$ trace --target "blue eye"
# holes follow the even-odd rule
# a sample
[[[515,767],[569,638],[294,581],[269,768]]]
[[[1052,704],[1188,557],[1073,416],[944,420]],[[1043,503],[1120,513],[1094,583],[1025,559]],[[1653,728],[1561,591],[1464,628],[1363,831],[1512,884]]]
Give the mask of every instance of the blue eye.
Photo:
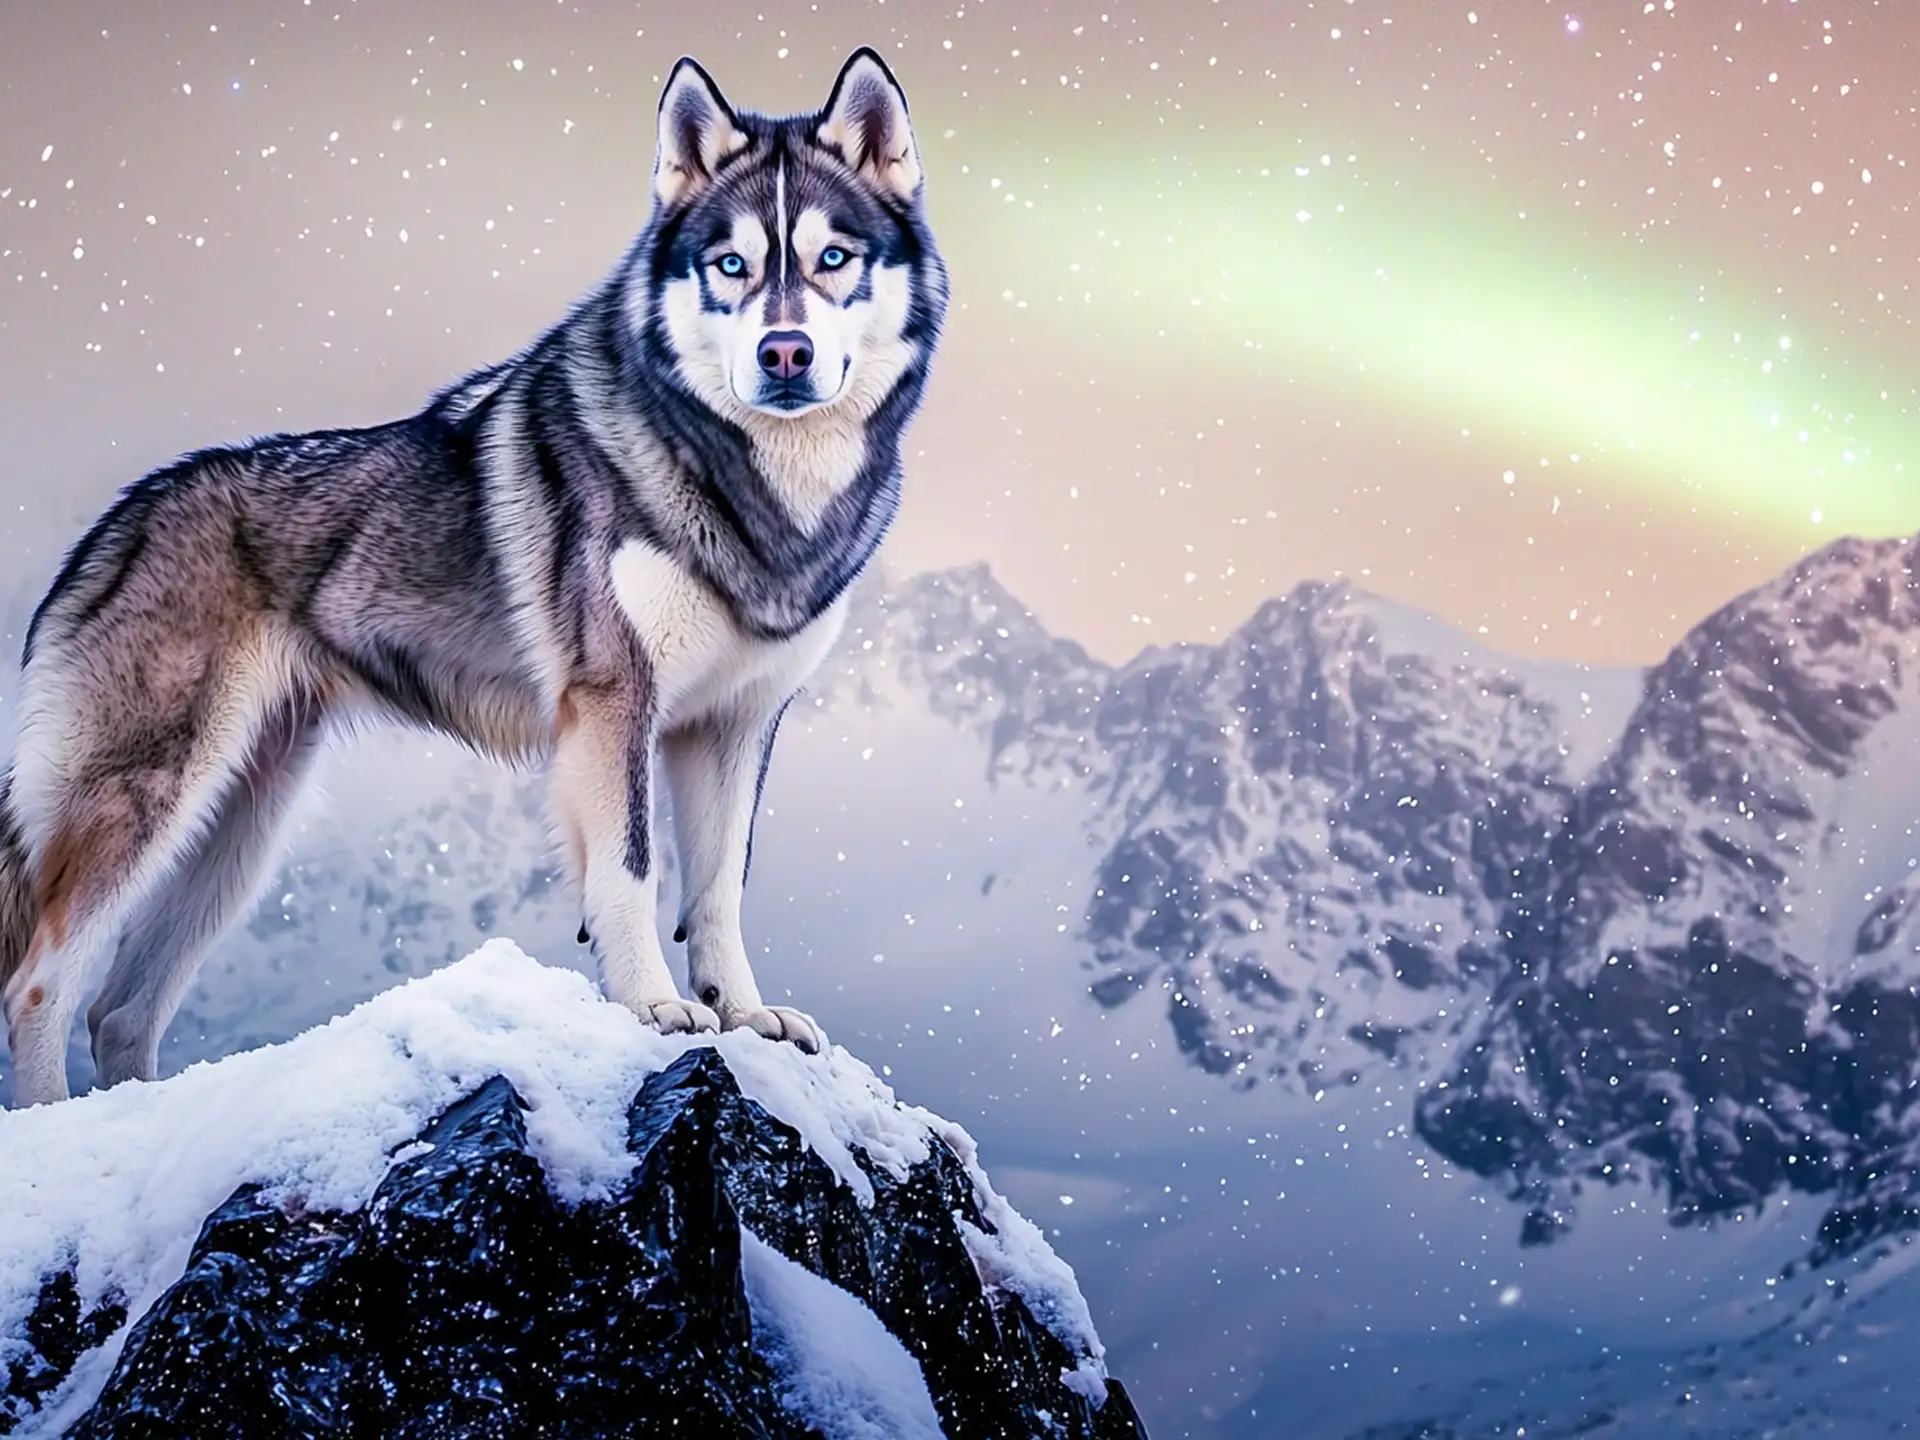
[[[837,246],[830,246],[823,251],[820,260],[820,265],[823,270],[836,270],[847,264],[851,258],[848,252]]]
[[[715,262],[722,275],[737,278],[745,274],[747,267],[743,258],[736,253],[729,253],[722,256]]]

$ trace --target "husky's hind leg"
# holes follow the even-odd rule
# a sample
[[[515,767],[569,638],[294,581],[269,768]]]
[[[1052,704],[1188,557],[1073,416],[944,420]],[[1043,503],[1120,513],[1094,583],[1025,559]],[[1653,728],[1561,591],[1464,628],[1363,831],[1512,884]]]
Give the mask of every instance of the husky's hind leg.
[[[9,978],[0,998],[7,1022],[13,1069],[13,1104],[20,1106],[59,1100],[67,1097],[66,1046],[89,961],[105,939],[97,930],[51,935],[44,924],[36,930],[19,968]]]
[[[9,979],[3,995],[13,1064],[15,1104],[27,1105],[61,1100],[67,1097],[66,1048],[78,1004],[93,962],[113,936],[130,906],[163,865],[154,863],[163,842],[146,821],[157,810],[171,818],[181,801],[179,775],[139,771],[118,773],[76,789],[59,808],[52,837],[36,864],[39,920],[20,966]]]
[[[227,925],[249,907],[269,874],[280,829],[312,768],[322,738],[322,714],[313,700],[298,696],[270,714],[245,762],[214,811],[210,826],[181,864],[158,885],[130,919],[100,993],[88,1015],[98,1085],[105,1087],[130,1079],[153,1079],[157,1073],[159,1041],[181,1000],[204,951]]]
[[[52,635],[26,667],[22,731],[9,793],[34,890],[38,926],[3,994],[19,1103],[38,1103],[66,1097],[65,1045],[89,970],[132,914],[209,833],[223,798],[244,768],[273,716],[300,690],[301,658],[283,639],[259,627],[203,633],[154,623],[133,626],[130,635]]]

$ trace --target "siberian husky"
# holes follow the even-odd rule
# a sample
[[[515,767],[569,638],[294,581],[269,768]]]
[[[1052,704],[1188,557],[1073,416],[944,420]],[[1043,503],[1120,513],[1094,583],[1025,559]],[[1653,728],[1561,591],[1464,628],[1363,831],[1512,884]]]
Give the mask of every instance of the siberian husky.
[[[947,280],[923,211],[923,168],[903,93],[880,56],[865,48],[848,59],[820,112],[778,119],[733,109],[697,62],[680,60],[661,96],[651,216],[623,260],[569,315],[516,357],[452,385],[412,417],[372,428],[280,436],[195,453],[131,485],[71,551],[33,619],[24,650],[18,750],[0,789],[0,972],[19,1103],[64,1098],[66,1039],[95,958],[114,951],[88,1025],[101,1084],[155,1075],[159,1041],[207,944],[253,900],[276,856],[275,835],[329,732],[380,716],[443,732],[500,761],[548,767],[554,820],[609,996],[666,1032],[746,1028],[817,1051],[824,1037],[808,1015],[762,1001],[739,923],[754,815],[782,708],[836,639],[848,590],[897,512],[902,431],[918,407],[947,306]],[[658,941],[653,800],[659,773],[670,787],[680,850],[690,996],[680,997]]]

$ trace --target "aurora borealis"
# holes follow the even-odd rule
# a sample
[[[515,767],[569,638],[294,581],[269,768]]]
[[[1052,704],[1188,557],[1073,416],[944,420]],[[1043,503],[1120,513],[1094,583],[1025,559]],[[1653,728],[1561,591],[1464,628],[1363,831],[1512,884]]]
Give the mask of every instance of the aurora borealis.
[[[1910,374],[1773,318],[1747,294],[1688,293],[1686,272],[1661,273],[1648,255],[1612,255],[1553,232],[1549,222],[1497,215],[1491,199],[1396,181],[1363,183],[1348,160],[1327,156],[1255,169],[1231,154],[1202,151],[1140,172],[1139,158],[1078,165],[1052,181],[1040,210],[1006,209],[1008,230],[1057,262],[1034,284],[1099,307],[1102,318],[1193,347],[1262,349],[1432,417],[1535,442],[1557,457],[1618,460],[1611,474],[1652,503],[1728,511],[1798,538],[1823,525],[1832,533],[1894,534],[1920,527],[1920,426]],[[1157,203],[1136,215],[1112,206],[1108,196],[1144,181]]]
[[[1215,636],[1300,579],[1343,575],[1512,651],[1606,661],[1651,660],[1701,615],[1837,534],[1920,530],[1916,405],[1915,16],[1890,3],[1361,4],[1359,0],[1146,4],[783,0],[751,7],[616,3],[319,5],[187,0],[174,6],[25,4],[0,11],[0,49],[13,58],[0,96],[0,440],[20,477],[9,533],[24,591],[43,583],[60,545],[120,482],[179,449],[262,429],[378,420],[405,411],[450,377],[520,346],[610,265],[641,218],[658,83],[675,55],[698,54],[738,103],[780,110],[808,105],[853,44],[878,44],[908,87],[957,297],[888,560],[902,570],[985,558],[1052,626],[1115,658],[1145,643]]]

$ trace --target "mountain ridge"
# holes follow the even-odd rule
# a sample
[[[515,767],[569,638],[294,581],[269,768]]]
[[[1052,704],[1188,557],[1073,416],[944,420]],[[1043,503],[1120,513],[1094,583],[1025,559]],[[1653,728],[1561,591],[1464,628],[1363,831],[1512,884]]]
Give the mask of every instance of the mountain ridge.
[[[1564,1234],[1585,1186],[1649,1179],[1678,1223],[1731,1215],[1790,1189],[1834,1198],[1812,1258],[1826,1261],[1920,1216],[1916,974],[1920,791],[1910,766],[1920,710],[1908,680],[1920,658],[1920,541],[1840,539],[1721,607],[1645,671],[1581,671],[1583,721],[1616,724],[1610,746],[1570,745],[1565,673],[1492,655],[1463,636],[1436,656],[1389,642],[1396,606],[1343,582],[1308,582],[1264,604],[1219,643],[1151,647],[1123,665],[1104,665],[1047,633],[981,566],[921,576],[856,605],[861,703],[874,703],[873,651],[938,714],[985,740],[995,776],[1085,788],[1100,801],[1094,893],[1081,920],[1092,997],[1109,1008],[1158,990],[1171,1032],[1190,1061],[1237,1084],[1353,1084],[1377,1060],[1422,1073],[1421,1135],[1447,1158],[1505,1184],[1526,1209],[1525,1240]]]

